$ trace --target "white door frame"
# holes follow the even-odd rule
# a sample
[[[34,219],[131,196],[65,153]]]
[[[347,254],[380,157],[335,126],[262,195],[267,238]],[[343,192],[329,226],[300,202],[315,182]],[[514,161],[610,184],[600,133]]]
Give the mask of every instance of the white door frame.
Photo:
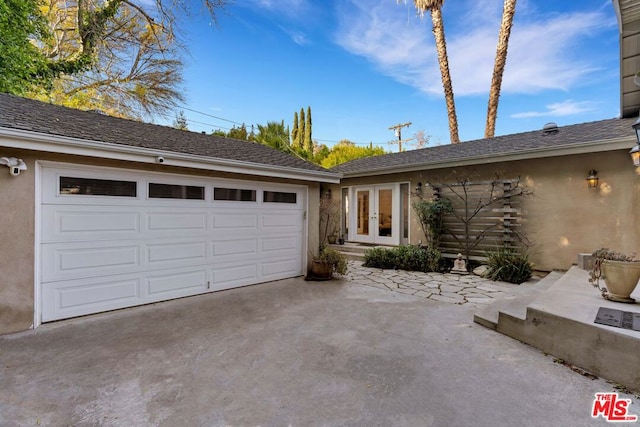
[[[400,241],[400,183],[387,184],[356,186],[350,188],[349,196],[352,201],[349,214],[350,224],[348,240],[355,242],[394,245],[398,245]],[[380,195],[380,191],[391,190],[392,194],[391,205],[391,218],[382,218],[379,211]],[[359,218],[366,220],[366,224],[360,224],[364,226],[360,234],[358,229],[359,209],[365,209],[365,218]],[[358,193],[366,193],[368,198],[368,204],[365,206],[359,204]],[[389,223],[391,236],[381,235],[381,226]]]

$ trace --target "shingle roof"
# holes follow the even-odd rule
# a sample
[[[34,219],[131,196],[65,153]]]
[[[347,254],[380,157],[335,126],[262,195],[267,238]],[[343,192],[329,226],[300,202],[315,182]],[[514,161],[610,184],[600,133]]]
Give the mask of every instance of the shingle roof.
[[[558,127],[558,132],[545,134],[542,130],[533,131],[465,142],[432,147],[385,155],[358,159],[335,167],[330,170],[348,175],[381,170],[392,172],[394,168],[401,169],[425,166],[450,161],[454,162],[469,159],[519,153],[556,148],[576,146],[590,142],[612,140],[623,138],[635,139],[633,127],[634,118],[627,119],[612,119]]]
[[[248,162],[263,165],[293,168],[308,171],[332,173],[321,167],[270,147],[255,143],[176,129],[169,127],[145,123],[112,117],[98,113],[78,110],[54,105],[6,94],[0,94],[0,127],[100,142],[182,153],[212,158]]]

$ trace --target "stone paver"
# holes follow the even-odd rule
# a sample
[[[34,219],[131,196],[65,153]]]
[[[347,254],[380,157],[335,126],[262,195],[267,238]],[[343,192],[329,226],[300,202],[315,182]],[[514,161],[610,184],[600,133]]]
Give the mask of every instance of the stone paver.
[[[478,276],[470,275],[459,275],[447,273],[431,273],[413,272],[401,270],[387,270],[363,267],[361,262],[355,261],[349,261],[349,271],[345,277],[346,280],[352,283],[365,285],[400,293],[443,302],[460,305],[465,304],[480,307],[496,300],[507,296],[513,291],[517,289],[518,285],[508,283],[491,281]]]

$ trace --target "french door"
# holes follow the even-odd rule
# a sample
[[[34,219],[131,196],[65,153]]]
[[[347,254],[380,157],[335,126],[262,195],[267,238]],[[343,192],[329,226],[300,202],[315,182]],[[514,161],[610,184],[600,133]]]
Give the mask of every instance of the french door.
[[[349,239],[356,242],[398,245],[400,240],[399,201],[399,188],[397,184],[353,187],[353,199],[356,207],[351,212],[351,222],[354,226],[350,232]]]

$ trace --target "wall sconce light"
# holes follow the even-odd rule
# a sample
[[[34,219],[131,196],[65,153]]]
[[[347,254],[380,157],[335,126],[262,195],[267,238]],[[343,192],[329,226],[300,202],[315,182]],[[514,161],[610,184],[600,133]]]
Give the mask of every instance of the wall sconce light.
[[[415,188],[415,193],[420,196],[423,192],[423,186],[422,182],[418,182]]]
[[[332,192],[330,188],[328,189],[327,189],[324,195],[326,200],[327,198],[328,200],[332,198]]]
[[[587,173],[589,174],[587,179],[586,179],[588,186],[588,188],[596,188],[598,187],[599,179],[597,176],[597,171],[592,169]]]
[[[640,166],[640,116],[632,126],[636,134],[636,138],[638,143],[629,151],[629,153],[632,159],[633,163],[636,167]]]
[[[8,167],[11,175],[15,176],[19,175],[22,170],[27,170],[27,167],[23,160],[13,157],[0,157],[0,165],[4,165]]]

